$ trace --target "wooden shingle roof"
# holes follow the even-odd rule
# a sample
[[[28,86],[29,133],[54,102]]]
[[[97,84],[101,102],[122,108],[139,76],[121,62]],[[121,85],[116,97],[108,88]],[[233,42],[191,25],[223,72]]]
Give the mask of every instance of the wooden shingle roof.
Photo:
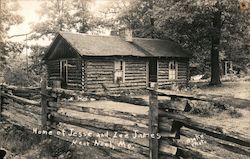
[[[186,57],[186,58],[190,57],[190,53],[184,50],[176,43],[171,40],[146,39],[142,38],[133,38],[133,42],[124,41],[121,37],[117,36],[99,36],[83,34],[78,33],[60,32],[57,37],[61,37],[77,51],[79,55],[84,56],[126,56],[149,57]],[[51,47],[46,53],[49,54]]]

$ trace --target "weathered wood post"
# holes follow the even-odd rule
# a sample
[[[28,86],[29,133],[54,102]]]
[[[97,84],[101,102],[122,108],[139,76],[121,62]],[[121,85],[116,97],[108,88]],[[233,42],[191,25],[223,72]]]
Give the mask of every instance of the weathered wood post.
[[[48,106],[47,104],[48,92],[46,88],[46,81],[44,78],[41,83],[41,110],[42,108],[41,112],[42,116],[41,117],[41,126],[42,124],[41,128],[42,130],[46,130],[48,129],[47,125],[48,117]]]
[[[2,90],[2,84],[0,84],[0,121],[2,118],[2,111],[3,103]]]
[[[149,134],[154,134],[155,136],[155,138],[153,138],[149,136],[149,143],[150,155],[150,159],[158,159],[158,155],[159,147],[158,139],[156,138],[158,131],[158,96],[156,91],[157,89],[157,83],[154,87],[154,89],[149,91],[150,95],[149,93]]]

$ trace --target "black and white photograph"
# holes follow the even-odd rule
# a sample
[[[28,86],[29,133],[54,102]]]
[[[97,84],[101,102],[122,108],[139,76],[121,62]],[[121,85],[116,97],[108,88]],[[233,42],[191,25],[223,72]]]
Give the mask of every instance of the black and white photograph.
[[[0,159],[250,159],[250,0],[0,0]]]

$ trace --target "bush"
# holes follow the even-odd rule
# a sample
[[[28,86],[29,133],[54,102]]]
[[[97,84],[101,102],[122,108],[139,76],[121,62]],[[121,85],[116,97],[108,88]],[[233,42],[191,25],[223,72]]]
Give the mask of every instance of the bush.
[[[33,146],[37,145],[41,140],[40,136],[30,137],[32,135],[31,133],[26,131],[20,127],[18,126],[14,126],[14,125],[7,128],[5,128],[5,134],[3,133],[0,134],[0,140],[1,140],[0,144],[4,145],[4,147],[12,152],[12,153],[21,154],[28,150]]]
[[[19,86],[24,86],[22,87],[29,86],[37,86],[41,85],[39,83],[41,79],[42,78],[38,75],[37,75],[32,71],[28,72],[21,67],[12,67],[14,68],[9,68],[4,71],[4,79],[5,83],[12,85]]]

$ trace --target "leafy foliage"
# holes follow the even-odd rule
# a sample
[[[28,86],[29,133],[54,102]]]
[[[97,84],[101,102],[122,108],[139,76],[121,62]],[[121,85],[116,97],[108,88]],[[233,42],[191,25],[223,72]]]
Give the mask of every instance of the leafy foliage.
[[[205,62],[214,52],[220,52],[220,59],[232,60],[240,65],[243,69],[249,61],[249,29],[249,20],[250,16],[248,11],[241,11],[239,7],[240,7],[238,0],[226,1],[228,0],[167,0],[169,1],[161,0],[136,0],[138,1],[133,1],[124,9],[116,7],[120,5],[114,5],[115,9],[118,14],[116,18],[118,27],[124,26],[129,27],[134,30],[134,35],[141,37],[166,38],[170,38],[182,45],[185,48],[193,52],[194,57],[191,62],[199,64],[200,71],[204,72],[207,65]],[[218,24],[215,23],[219,20]]]
[[[5,40],[7,37],[7,33],[10,28],[10,26],[17,24],[20,24],[23,20],[23,18],[19,15],[18,15],[16,11],[20,8],[19,3],[18,5],[17,0],[8,1],[6,0],[1,0],[0,15],[0,41]]]
[[[87,5],[90,0],[45,0],[42,4],[39,13],[42,18],[41,17],[41,22],[37,23],[33,25],[33,32],[35,32],[32,36],[31,38],[35,38],[36,39],[48,37],[50,38],[54,37],[55,34],[60,31],[69,31],[86,32],[89,30],[90,24],[89,26],[90,20],[90,15],[87,9]]]
[[[9,56],[9,53],[14,52],[18,52],[20,51],[22,46],[20,44],[6,41],[7,37],[7,33],[11,26],[16,24],[20,24],[23,20],[23,18],[19,15],[18,15],[16,11],[19,9],[19,6],[16,0],[11,1],[3,0],[1,1],[0,14],[0,71],[3,71],[7,63],[6,59],[7,60]]]
[[[6,82],[8,84],[20,86],[38,86],[40,85],[41,77],[42,79],[45,75],[45,71],[46,73],[45,67],[42,61],[42,58],[45,52],[46,48],[38,45],[36,45],[30,47],[31,52],[28,58],[29,63],[27,67],[27,63],[23,62],[26,61],[25,57],[21,54],[12,56],[8,59],[8,63],[7,67],[4,72],[4,79]]]

